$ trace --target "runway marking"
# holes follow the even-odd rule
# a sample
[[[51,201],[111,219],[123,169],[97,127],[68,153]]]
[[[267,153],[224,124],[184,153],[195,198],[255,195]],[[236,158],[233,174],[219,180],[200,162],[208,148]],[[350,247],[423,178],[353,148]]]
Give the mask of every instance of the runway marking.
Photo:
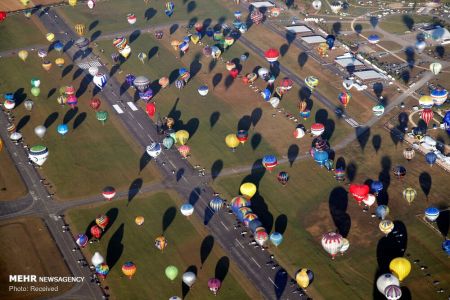
[[[220,221],[220,222],[224,228],[228,231],[229,231],[229,230],[223,222],[224,221]]]
[[[268,277],[269,280],[278,290],[279,288],[270,277]]]
[[[260,268],[261,268],[261,267],[252,256],[251,258],[256,265]]]
[[[244,249],[244,246],[238,241],[240,240],[235,239],[239,245],[240,247]]]
[[[188,181],[183,175],[182,179],[187,183],[188,183]]]
[[[138,109],[133,102],[127,102],[127,104],[133,111],[137,111]]]
[[[168,160],[172,167],[175,168],[176,167],[172,161],[170,160]]]
[[[123,114],[124,112],[120,107],[119,105],[115,104],[113,105],[112,105],[114,109],[115,109],[118,114]]]
[[[138,122],[137,121],[138,126],[142,129],[144,129],[142,125]]]

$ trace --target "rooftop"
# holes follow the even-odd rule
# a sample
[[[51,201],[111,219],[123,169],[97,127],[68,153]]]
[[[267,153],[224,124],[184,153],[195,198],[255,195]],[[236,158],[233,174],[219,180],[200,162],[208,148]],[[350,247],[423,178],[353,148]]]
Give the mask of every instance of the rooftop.
[[[353,73],[353,75],[357,77],[359,79],[364,81],[365,80],[383,79],[387,79],[387,77],[385,75],[378,72],[376,70],[370,69],[371,70],[358,71]]]
[[[271,2],[267,1],[258,1],[250,3],[250,6],[254,6],[256,8],[268,7],[272,7],[276,6]]]
[[[297,25],[295,26],[291,26],[285,27],[287,31],[298,33],[308,33],[313,31],[308,27],[303,25]]]
[[[312,36],[301,37],[301,39],[307,43],[311,44],[318,43],[322,43],[326,42],[325,38],[319,35],[310,35]]]

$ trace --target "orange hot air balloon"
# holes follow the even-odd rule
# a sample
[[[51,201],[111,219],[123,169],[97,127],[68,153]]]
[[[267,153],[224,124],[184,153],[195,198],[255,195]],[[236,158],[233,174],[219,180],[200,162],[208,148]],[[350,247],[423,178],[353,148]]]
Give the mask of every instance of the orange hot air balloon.
[[[129,278],[130,279],[132,279],[133,276],[136,272],[137,268],[135,264],[129,261],[129,262],[124,263],[123,267],[122,265],[122,270],[123,274]]]

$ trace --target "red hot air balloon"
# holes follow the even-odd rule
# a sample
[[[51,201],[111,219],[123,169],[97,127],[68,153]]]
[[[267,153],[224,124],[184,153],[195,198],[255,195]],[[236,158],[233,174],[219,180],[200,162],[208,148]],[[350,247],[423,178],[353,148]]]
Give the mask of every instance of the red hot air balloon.
[[[2,22],[6,19],[7,15],[8,14],[4,11],[0,11],[0,22]]]
[[[271,63],[276,62],[278,59],[280,55],[279,51],[277,49],[271,48],[266,51],[265,51],[264,55],[267,61]]]
[[[116,195],[116,191],[114,187],[112,187],[108,186],[103,189],[102,194],[105,199],[109,201]]]
[[[347,92],[343,92],[339,94],[338,98],[341,103],[344,107],[348,107],[347,106],[351,98],[351,94]]]
[[[360,206],[361,204],[361,202],[365,199],[369,192],[369,190],[370,190],[368,185],[352,184],[350,184],[349,192],[352,194],[353,198],[357,201]]]
[[[229,72],[230,76],[234,79],[238,76],[239,72],[239,70],[235,68],[231,69]]]
[[[425,122],[427,125],[428,126],[430,122],[433,118],[433,116],[434,114],[432,109],[426,108],[427,109],[423,109],[423,111],[421,113],[421,117]]]
[[[94,225],[90,228],[90,232],[93,237],[97,239],[101,239],[100,238],[102,234],[102,230],[99,226],[95,225]]]
[[[103,231],[106,228],[109,222],[109,217],[105,215],[98,215],[95,221],[98,227],[100,227]]]
[[[90,102],[90,106],[94,111],[98,110],[101,104],[101,100],[98,98],[92,98]]]
[[[150,118],[152,118],[154,115],[156,111],[156,107],[154,103],[152,102],[146,104],[146,111]]]

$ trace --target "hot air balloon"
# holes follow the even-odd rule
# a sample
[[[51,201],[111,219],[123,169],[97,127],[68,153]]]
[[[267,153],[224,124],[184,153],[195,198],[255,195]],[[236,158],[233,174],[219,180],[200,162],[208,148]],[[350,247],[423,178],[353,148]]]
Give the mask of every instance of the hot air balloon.
[[[88,39],[84,37],[80,37],[75,41],[75,45],[83,52],[87,50],[89,44],[89,40]]]
[[[315,137],[321,136],[324,132],[325,130],[325,126],[321,123],[315,123],[311,125],[311,134]]]
[[[402,291],[400,287],[396,285],[389,285],[391,286],[387,286],[384,292],[386,299],[391,300],[396,300],[400,299],[402,295]]]
[[[130,25],[132,25],[136,23],[137,19],[136,15],[132,13],[128,13],[130,14],[127,14],[127,20]]]
[[[176,278],[178,274],[178,270],[175,266],[171,265],[165,268],[165,274],[169,280],[170,279],[172,281]]]
[[[12,132],[10,136],[10,140],[15,143],[18,143],[23,137],[21,133],[17,132]],[[1,150],[1,145],[0,147],[0,152]]]
[[[23,61],[27,61],[26,60],[28,56],[28,51],[26,50],[20,50],[18,53],[19,58]]]
[[[248,199],[250,199],[256,194],[257,190],[257,188],[255,184],[248,182],[244,183],[240,186],[240,193],[245,197]]]
[[[69,130],[69,126],[68,128],[67,124],[59,124],[57,127],[57,132],[61,135],[63,136],[67,134]]]
[[[313,272],[311,270],[304,268],[303,268],[296,272],[295,279],[299,287],[300,287],[303,289],[305,289],[313,282],[314,276]]]
[[[373,115],[374,114],[376,116],[380,116],[384,114],[384,111],[385,109],[383,105],[377,105],[372,108]]]
[[[30,160],[39,166],[42,166],[48,158],[49,152],[47,147],[41,145],[38,145],[31,147],[29,151],[29,155],[28,156]]]
[[[0,23],[4,21],[5,20],[7,16],[7,12],[3,11],[0,11]]]
[[[284,186],[286,185],[289,179],[289,176],[287,172],[283,171],[279,172],[279,173],[277,177],[278,181]]]
[[[150,102],[146,104],[146,111],[147,115],[151,118],[153,118],[154,115],[156,111],[156,107],[154,102]]]
[[[389,214],[390,210],[388,206],[386,205],[379,205],[376,209],[376,216],[381,219],[384,220],[387,215]]]
[[[322,3],[320,0],[315,0],[312,2],[312,6],[314,10],[319,11],[321,9]]]
[[[76,238],[76,243],[79,247],[84,248],[87,244],[89,239],[88,238],[85,234],[78,234]]]
[[[162,148],[160,144],[155,142],[154,142],[147,146],[146,148],[146,152],[150,157],[154,158],[158,157],[161,153],[162,152]]]
[[[133,84],[138,90],[138,91],[143,92],[150,86],[150,81],[147,77],[143,76],[139,76],[134,79]]]
[[[322,246],[326,252],[328,252],[332,257],[333,260],[335,256],[339,251],[339,250],[342,245],[342,241],[343,237],[339,234],[334,232],[328,232],[322,236]]]
[[[411,270],[411,265],[408,259],[407,259],[403,257],[398,257],[396,258],[395,258],[390,262],[389,267],[390,271],[401,281],[403,281],[409,274]]]
[[[319,54],[321,57],[325,57],[327,56],[329,47],[328,46],[326,43],[320,43],[318,47],[317,46],[317,50]]]
[[[263,13],[262,13],[257,9],[255,9],[251,12],[250,17],[253,23],[257,25],[261,23],[262,22],[264,17]]]
[[[91,261],[92,265],[96,267],[97,266],[103,263],[104,263],[104,258],[99,252],[95,252],[91,259]]]
[[[269,237],[266,231],[264,230],[259,230],[254,233],[254,238],[256,242],[259,246],[263,247],[267,241],[268,241]]]
[[[404,158],[408,160],[409,161],[415,156],[415,152],[413,148],[407,148],[403,150],[403,154]]]
[[[106,228],[109,222],[109,217],[105,215],[98,215],[95,221],[98,227],[99,226],[103,231]]]
[[[251,204],[250,200],[245,198],[241,196],[237,196],[232,199],[230,203],[230,206],[233,212],[237,212],[241,207],[247,207],[251,206]]]
[[[189,138],[189,132],[185,130],[180,130],[175,133],[176,141],[178,143],[181,145],[185,145]]]
[[[175,81],[175,87],[179,89],[181,89],[185,86],[185,82],[183,80],[179,80],[179,79]]]
[[[165,77],[161,77],[158,82],[158,83],[162,88],[166,88],[169,84],[170,83],[169,78]]]
[[[49,60],[45,60],[42,64],[43,69],[47,71],[49,71],[51,69],[52,65],[52,64]]]
[[[342,105],[344,105],[344,108],[347,107],[348,104],[351,98],[351,94],[348,92],[341,92],[338,97],[339,100]]]
[[[102,192],[102,195],[105,199],[106,200],[110,201],[116,195],[116,191],[114,187],[108,186],[104,188]]]
[[[380,220],[379,227],[380,231],[384,233],[387,236],[394,228],[394,223],[390,220],[382,220],[381,222]]]
[[[333,35],[328,35],[326,38],[326,43],[328,46],[330,51],[333,48],[335,40],[335,36]]]
[[[40,94],[40,88],[38,87],[32,87],[31,89],[31,93],[33,96],[38,97]]]
[[[350,244],[348,239],[344,238],[342,240],[342,244],[339,250],[342,256],[349,248]]]
[[[369,38],[367,38],[369,43],[372,44],[376,44],[380,42],[380,37],[376,34],[372,34],[367,37]]]
[[[409,203],[407,204],[411,204],[414,200],[417,195],[417,191],[414,189],[410,187],[408,187],[403,190],[403,198]]]
[[[55,37],[55,36],[54,34],[50,32],[51,33],[48,33],[46,34],[46,38],[49,42],[53,42]]]
[[[422,53],[424,49],[425,49],[427,45],[425,41],[419,40],[417,42],[416,40],[415,47],[416,50],[419,54]]]
[[[193,205],[189,203],[184,203],[186,204],[181,205],[180,210],[183,215],[187,217],[188,217],[193,214],[194,210],[194,209]]]
[[[251,222],[258,219],[258,216],[255,214],[251,212],[248,213],[246,213],[242,218],[242,220],[245,226],[248,227],[249,227]],[[251,209],[247,207],[241,207],[239,210],[239,212],[245,208],[246,210],[250,210],[251,211]],[[255,225],[257,228],[259,225],[258,226]],[[254,229],[253,231],[255,231]]]
[[[106,263],[102,263],[98,265],[97,265],[95,269],[95,271],[98,276],[99,277],[104,279],[106,278],[108,273],[109,273],[109,267]]]
[[[425,156],[426,162],[431,166],[433,166],[437,159],[437,155],[433,152],[428,152]]]
[[[168,244],[166,238],[164,236],[160,236],[156,238],[154,243],[156,248],[157,248],[162,251],[166,248]]]
[[[383,183],[380,181],[373,181],[371,184],[371,190],[375,193],[373,194],[378,195],[378,194],[382,189],[383,191]]]
[[[432,99],[435,106],[440,106],[444,104],[447,100],[448,96],[448,92],[446,89],[440,88],[436,88],[431,91],[430,95]]]
[[[109,116],[108,112],[104,111],[97,111],[96,113],[96,117],[98,121],[102,122],[103,125],[107,120]]]
[[[44,137],[47,130],[47,128],[46,127],[42,125],[39,125],[35,127],[34,131],[37,136],[41,139]]]
[[[186,159],[189,156],[190,152],[190,147],[186,145],[180,145],[182,146],[178,147],[178,150],[182,157]]]
[[[145,59],[147,58],[147,54],[143,53],[145,52],[140,52],[138,55],[138,59],[142,62],[140,63],[144,63]]]
[[[174,143],[174,139],[172,137],[168,136],[164,138],[162,144],[163,142],[163,144],[166,149],[170,149],[172,147]]]
[[[393,285],[398,286],[401,284],[400,283],[399,279],[390,273],[387,273],[380,276],[379,276],[376,282],[376,284],[377,288],[380,293],[384,294],[386,287]]]
[[[393,168],[393,172],[396,177],[400,179],[404,177],[406,174],[406,168],[400,165],[398,165]]]
[[[334,172],[335,172],[334,176],[337,181],[344,181],[345,179],[345,170],[341,168],[336,168]]]
[[[422,108],[427,109],[431,108],[434,104],[432,97],[428,95],[424,95],[419,98],[419,104]]]
[[[125,262],[122,267],[122,273],[130,279],[132,279],[133,276],[136,272],[137,268],[135,264],[133,262],[129,261],[130,262]]]
[[[188,271],[190,272],[185,272],[182,276],[182,280],[184,284],[185,284],[190,288],[195,283],[196,279],[196,274],[193,272],[192,272]]]
[[[61,67],[65,64],[65,60],[62,58],[56,58],[55,60],[55,64],[59,67]]]
[[[141,226],[144,222],[145,220],[143,216],[137,216],[136,215],[135,222],[138,226]]]
[[[47,57],[48,53],[45,49],[39,49],[37,53],[39,58],[42,58],[43,59]]]
[[[162,38],[164,34],[164,32],[160,30],[158,30],[154,32],[155,38],[159,40],[162,39]]]
[[[352,193],[353,198],[357,201],[359,205],[365,199],[369,192],[369,186],[367,185],[354,184],[350,184],[349,191],[351,195]]]
[[[431,63],[429,67],[431,72],[435,75],[438,75],[440,72],[442,68],[442,67],[441,63],[437,62],[432,62],[434,63]]]
[[[424,120],[427,125],[428,126],[430,122],[433,118],[433,116],[434,114],[432,109],[423,109],[421,113],[421,119]]]
[[[217,212],[218,211],[223,207],[224,203],[223,199],[219,197],[216,196],[211,200],[209,204],[212,209]]]
[[[29,99],[28,99],[24,101],[24,106],[27,111],[31,111],[34,105],[34,104],[33,100]]]
[[[272,232],[274,233],[270,234],[270,239],[271,243],[277,247],[281,244],[283,240],[283,236],[282,234],[277,232]]]
[[[273,63],[277,61],[279,59],[280,53],[277,49],[271,48],[264,52],[264,56],[267,61],[272,64]]]
[[[208,86],[206,85],[201,85],[198,89],[198,93],[202,96],[206,96],[208,94],[209,90]]]
[[[90,102],[90,106],[94,111],[98,110],[101,105],[101,100],[98,98],[92,98]]]
[[[106,74],[98,73],[93,77],[93,82],[98,88],[103,89],[107,82],[107,78]]]
[[[101,239],[100,238],[102,234],[102,230],[99,226],[95,225],[93,225],[90,229],[91,236],[97,239]]]
[[[436,221],[440,214],[440,210],[438,208],[434,207],[429,207],[425,209],[425,217],[428,221],[432,222]]]
[[[446,253],[446,254],[450,256],[450,240],[448,239],[446,239],[442,244],[442,248]]]
[[[248,131],[246,130],[238,130],[237,134],[236,135],[237,138],[241,144],[244,144],[248,139]]]
[[[96,0],[88,0],[86,3],[89,9],[93,9],[94,8],[96,4]]]
[[[61,53],[64,49],[64,44],[60,41],[58,41],[54,43],[53,47],[57,52]]]
[[[221,281],[219,279],[215,278],[212,278],[208,280],[208,287],[211,292],[213,292],[214,295],[216,295],[219,290],[221,286]]]
[[[340,2],[332,2],[330,5],[330,7],[333,13],[338,14],[339,12],[342,8],[342,6]]]
[[[267,169],[270,173],[278,164],[277,158],[273,155],[265,155],[262,160],[262,164],[266,170]]]
[[[76,33],[81,36],[84,35],[86,27],[84,24],[76,24],[74,27]]]

